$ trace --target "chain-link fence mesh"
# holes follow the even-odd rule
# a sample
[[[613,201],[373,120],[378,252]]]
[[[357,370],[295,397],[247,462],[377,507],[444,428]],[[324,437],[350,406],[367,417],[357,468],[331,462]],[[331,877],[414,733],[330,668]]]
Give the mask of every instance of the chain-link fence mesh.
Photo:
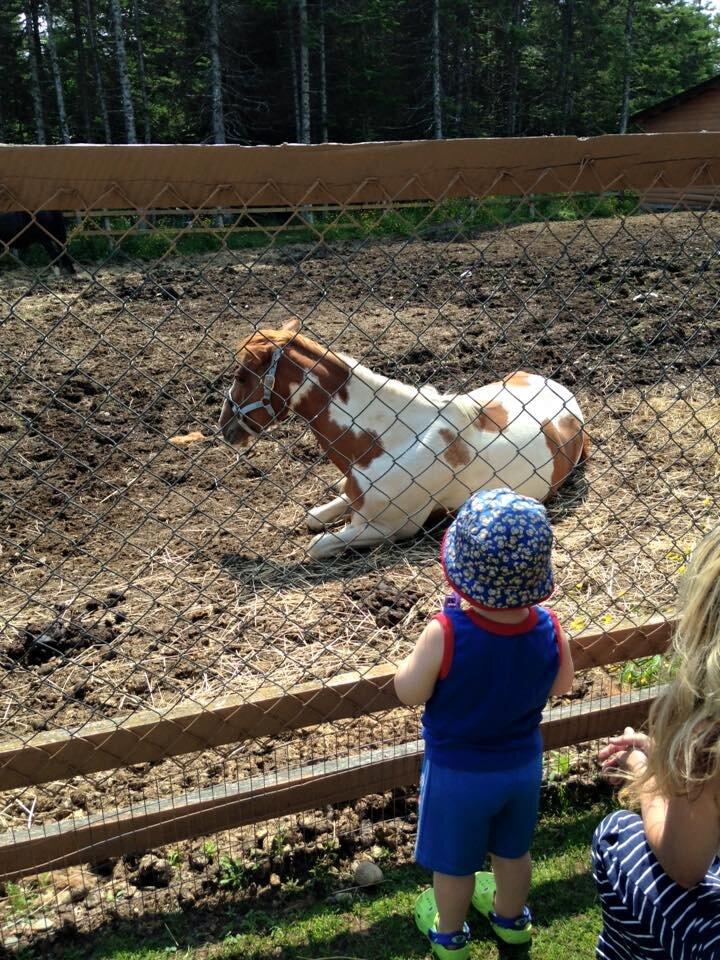
[[[718,502],[718,214],[713,209],[714,190],[689,204],[680,193],[657,210],[637,192],[601,188],[593,193],[482,195],[430,202],[214,208],[211,189],[204,209],[109,209],[66,213],[68,262],[57,219],[3,214],[4,242],[20,234],[39,243],[0,259],[3,543],[2,770],[7,788],[0,799],[3,848],[44,835],[65,838],[42,850],[83,851],[67,871],[42,852],[32,878],[4,884],[0,921],[3,943],[66,923],[89,928],[118,913],[210,903],[219,895],[270,896],[282,884],[347,885],[343,870],[360,848],[382,858],[410,859],[417,805],[410,775],[389,782],[382,763],[413,755],[418,739],[418,711],[390,707],[387,669],[402,660],[447,591],[437,554],[447,518],[423,506],[457,507],[457,477],[473,463],[494,463],[487,444],[514,434],[508,389],[528,411],[544,382],[510,375],[522,369],[555,381],[548,415],[533,407],[536,430],[503,474],[561,487],[548,504],[556,538],[557,612],[570,635],[673,616],[677,582],[693,544],[716,519]],[[602,697],[624,703],[661,681],[662,656],[580,671],[561,717],[584,717]],[[345,472],[345,496],[381,542],[371,546],[333,541],[347,520],[340,503],[327,533],[308,532],[309,510],[336,498]],[[545,754],[548,781],[593,777],[593,749],[560,747]],[[381,513],[366,514],[374,486],[418,524],[413,536],[395,543]],[[581,408],[591,445],[589,461],[555,423],[577,408]],[[475,402],[472,427],[460,427],[450,398],[491,385]],[[236,347],[257,330],[276,330],[299,320],[302,332],[264,345],[256,337],[239,356]],[[216,811],[223,796],[247,811],[232,831],[202,839],[225,824]],[[330,712],[327,689],[352,670],[345,692],[357,709]],[[312,782],[296,813],[278,817],[288,783]],[[424,474],[405,450],[398,423],[421,450]],[[358,773],[346,797],[331,788],[341,770]],[[195,817],[176,834],[140,830]],[[155,728],[170,707],[192,718]],[[327,557],[311,557],[310,544],[324,535]],[[238,452],[216,428],[222,412],[226,438],[249,440]],[[429,407],[442,424],[417,432]],[[105,843],[121,835],[123,856]],[[111,737],[134,722],[128,741]],[[149,752],[128,754],[130,739]]]

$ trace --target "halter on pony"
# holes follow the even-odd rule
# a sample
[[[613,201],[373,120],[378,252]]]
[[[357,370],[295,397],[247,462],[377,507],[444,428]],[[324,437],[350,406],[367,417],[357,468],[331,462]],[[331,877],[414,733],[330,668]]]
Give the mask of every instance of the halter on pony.
[[[278,364],[283,351],[283,347],[278,347],[273,350],[270,364],[263,378],[263,395],[262,400],[258,400],[248,404],[240,405],[232,398],[232,384],[227,392],[227,398],[233,413],[245,431],[256,437],[260,436],[264,428],[257,425],[247,418],[247,414],[257,409],[263,409],[275,418],[275,411],[270,403],[275,381],[275,377]]]

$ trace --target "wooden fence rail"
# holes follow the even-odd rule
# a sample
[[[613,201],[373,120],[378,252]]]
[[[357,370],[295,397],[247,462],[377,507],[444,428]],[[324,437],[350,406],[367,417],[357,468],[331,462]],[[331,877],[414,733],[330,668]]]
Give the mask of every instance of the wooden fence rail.
[[[255,777],[236,784],[227,783],[166,800],[139,804],[125,810],[65,821],[40,828],[15,830],[0,837],[0,879],[5,880],[144,850],[310,809],[324,809],[328,804],[339,803],[398,787],[417,784],[423,753],[421,740],[328,760],[268,776]],[[599,699],[579,714],[564,707],[547,713],[542,726],[546,750],[608,736],[628,725],[641,725],[659,689],[651,688],[633,694]]]
[[[423,744],[413,741],[235,783],[108,813],[0,834],[0,881],[118,855],[344,801],[393,788],[417,783]],[[266,687],[248,700],[228,697],[205,706],[194,704],[163,712],[143,711],[130,718],[89,725],[71,733],[38,734],[25,744],[18,740],[0,741],[0,788],[25,786],[187,753],[255,737],[263,737],[344,718],[362,716],[399,706],[392,687],[393,666],[384,664],[362,674],[349,674],[322,684],[304,684],[286,692]],[[565,706],[545,712],[542,728],[546,750],[600,738],[644,721],[658,690],[654,688]],[[608,665],[664,652],[675,624],[659,618],[642,625],[585,633],[570,640],[577,669]]]
[[[151,762],[253,738],[276,736],[280,733],[345,718],[359,717],[400,706],[392,685],[395,667],[384,663],[361,674],[352,672],[322,683],[308,683],[285,690],[276,686],[265,686],[250,698],[224,697],[207,704],[191,703],[163,711],[140,711],[127,718],[97,722],[69,732],[38,733],[29,740],[12,738],[0,741],[0,790],[29,786],[146,762]],[[658,617],[642,625],[631,625],[608,632],[589,631],[570,640],[577,671],[629,660],[664,651],[674,623]]]

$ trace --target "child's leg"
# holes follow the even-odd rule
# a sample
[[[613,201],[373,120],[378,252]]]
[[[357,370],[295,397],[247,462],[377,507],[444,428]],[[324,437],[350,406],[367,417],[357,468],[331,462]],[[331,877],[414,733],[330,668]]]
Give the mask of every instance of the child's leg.
[[[530,887],[531,877],[531,855],[527,853],[522,856],[512,859],[491,854],[492,867],[496,885],[494,912],[502,917],[515,918],[521,914],[525,906]]]
[[[437,931],[443,933],[451,933],[462,929],[469,908],[475,881],[475,875],[457,876],[434,872],[433,877],[433,886],[438,912]]]
[[[500,919],[519,921],[524,918],[526,924],[530,924],[530,917],[525,911],[531,876],[531,861],[529,851],[537,819],[542,775],[542,758],[539,754],[524,766],[506,772],[505,787],[505,802],[490,824],[488,847],[491,855],[495,888],[492,910]]]
[[[474,886],[475,871],[485,860],[488,823],[494,809],[489,810],[486,774],[445,769],[426,760],[423,769],[416,850],[417,862],[433,871],[434,887],[420,894],[415,907],[415,919],[419,930],[429,938],[433,955],[444,960],[469,960],[469,930],[466,919]]]

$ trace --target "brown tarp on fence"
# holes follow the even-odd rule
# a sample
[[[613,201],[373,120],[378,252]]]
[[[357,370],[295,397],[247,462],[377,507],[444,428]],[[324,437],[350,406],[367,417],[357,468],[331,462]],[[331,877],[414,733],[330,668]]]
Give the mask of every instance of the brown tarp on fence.
[[[669,188],[692,191],[700,187],[720,189],[720,133],[610,135],[585,139],[570,137],[488,139],[246,147],[233,145],[130,145],[0,146],[0,210],[39,209],[89,210],[114,209],[254,207],[396,202],[535,193],[591,192]]]

